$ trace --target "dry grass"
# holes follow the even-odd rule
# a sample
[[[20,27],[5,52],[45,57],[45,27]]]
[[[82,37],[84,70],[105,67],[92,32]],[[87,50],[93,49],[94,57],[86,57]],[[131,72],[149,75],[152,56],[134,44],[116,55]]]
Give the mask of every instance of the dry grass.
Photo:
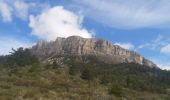
[[[123,89],[123,96],[121,97],[117,97],[108,94],[108,88],[105,86],[101,85],[99,81],[96,79],[91,81],[87,81],[83,80],[78,76],[80,75],[74,76],[72,76],[68,74],[68,70],[66,69],[46,69],[42,67],[34,71],[28,71],[31,67],[29,66],[12,73],[9,71],[4,71],[3,69],[1,74],[0,72],[0,100],[122,100],[122,98],[129,98],[126,100],[169,100],[169,98],[163,95],[152,94],[150,93],[132,91],[127,89]],[[168,99],[159,99],[163,97],[162,96],[166,97]]]

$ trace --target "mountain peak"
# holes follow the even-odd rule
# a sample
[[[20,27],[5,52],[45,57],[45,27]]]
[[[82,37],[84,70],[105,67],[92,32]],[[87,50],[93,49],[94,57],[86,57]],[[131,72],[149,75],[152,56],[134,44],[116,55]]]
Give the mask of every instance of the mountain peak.
[[[137,63],[143,65],[145,65],[151,67],[156,67],[156,65],[152,62],[146,59],[137,53],[136,52],[125,49],[117,45],[113,45],[113,44],[107,41],[102,39],[92,38],[83,38],[79,36],[69,36],[71,37],[63,38],[58,38],[54,41],[50,42],[41,42],[36,44],[38,45],[33,46],[32,51],[32,52],[40,58],[43,59],[51,58],[59,55],[62,56],[68,55],[87,56],[94,56],[106,63],[110,63],[114,64],[121,63]]]

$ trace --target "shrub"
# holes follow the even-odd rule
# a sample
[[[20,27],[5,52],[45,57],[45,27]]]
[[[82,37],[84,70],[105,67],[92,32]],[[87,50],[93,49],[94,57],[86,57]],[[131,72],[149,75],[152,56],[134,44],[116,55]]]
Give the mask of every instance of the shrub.
[[[52,66],[53,69],[55,69],[59,68],[59,64],[55,61],[53,61]]]
[[[115,84],[111,84],[113,85],[109,88],[108,92],[109,90],[109,94],[111,94],[112,96],[112,94],[116,96],[121,96],[122,94],[122,89],[119,85]]]
[[[88,67],[84,67],[86,68],[82,71],[81,76],[81,78],[85,80],[91,80],[95,77],[94,76],[92,71],[93,70]]]
[[[70,66],[69,69],[69,74],[72,75],[76,75],[77,72],[78,74],[78,68],[75,66]]]

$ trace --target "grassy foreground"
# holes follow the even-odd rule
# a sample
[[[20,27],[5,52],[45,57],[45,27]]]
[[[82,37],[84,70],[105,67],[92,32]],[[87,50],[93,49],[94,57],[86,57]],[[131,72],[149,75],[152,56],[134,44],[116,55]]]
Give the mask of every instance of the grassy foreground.
[[[149,67],[133,63],[131,64],[124,63],[115,65],[101,62],[98,57],[90,56],[61,56],[54,57],[49,63],[46,59],[47,62],[41,61],[35,56],[27,49],[19,48],[9,55],[4,56],[0,56],[0,100],[170,100],[170,71],[162,70],[158,68],[149,68]]]
[[[146,92],[141,92],[124,88],[121,89],[121,93],[117,95],[111,94],[108,92],[109,88],[101,83],[98,79],[88,80],[84,80],[79,76],[81,75],[74,75],[74,76],[69,74],[69,70],[66,68],[53,68],[52,66],[48,65],[42,65],[40,66],[28,66],[21,68],[10,69],[6,68],[1,68],[0,73],[0,100],[169,100],[170,98],[167,94],[161,94]]]

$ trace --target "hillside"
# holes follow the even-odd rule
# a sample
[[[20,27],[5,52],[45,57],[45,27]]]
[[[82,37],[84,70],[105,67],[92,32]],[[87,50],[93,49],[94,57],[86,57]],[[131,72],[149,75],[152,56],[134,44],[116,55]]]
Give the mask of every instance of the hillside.
[[[64,63],[67,67],[60,66],[56,63],[51,64],[47,63],[41,63],[39,64],[33,61],[35,63],[26,64],[27,62],[23,63],[23,65],[9,66],[1,62],[0,79],[0,99],[3,100],[125,100],[123,99],[132,100],[170,100],[169,90],[170,86],[170,72],[137,64],[132,63],[126,64],[127,63],[119,64],[111,64],[101,63],[97,61],[94,57],[88,57],[88,64],[87,61],[87,57],[82,58],[75,56],[67,56]]]
[[[17,50],[13,50],[10,55],[0,56],[0,100],[170,100],[170,71],[162,70],[155,65],[151,61],[147,60],[138,54],[132,51],[127,50],[115,45],[110,44],[106,41],[99,39],[86,39],[79,37],[71,37],[67,38],[59,38],[53,42],[40,42],[32,48],[28,49],[18,48]],[[137,56],[143,59],[140,64],[136,58]],[[86,41],[90,41],[90,44]]]

